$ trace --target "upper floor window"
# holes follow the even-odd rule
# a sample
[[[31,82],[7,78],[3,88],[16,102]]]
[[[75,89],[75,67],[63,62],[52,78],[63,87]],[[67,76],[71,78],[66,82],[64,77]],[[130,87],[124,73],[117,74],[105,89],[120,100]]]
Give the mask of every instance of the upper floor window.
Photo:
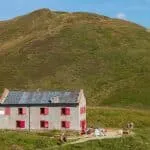
[[[21,115],[25,115],[26,113],[26,108],[18,108],[18,114]]]
[[[45,108],[40,108],[40,114],[43,115],[48,115],[49,113],[49,108],[47,107],[43,107]]]
[[[61,114],[64,115],[70,115],[70,108],[69,108],[65,107],[67,108],[62,108],[61,110]]]
[[[80,114],[82,114],[86,113],[86,107],[84,106],[80,108]]]
[[[6,107],[5,110],[5,115],[10,115],[10,107]]]

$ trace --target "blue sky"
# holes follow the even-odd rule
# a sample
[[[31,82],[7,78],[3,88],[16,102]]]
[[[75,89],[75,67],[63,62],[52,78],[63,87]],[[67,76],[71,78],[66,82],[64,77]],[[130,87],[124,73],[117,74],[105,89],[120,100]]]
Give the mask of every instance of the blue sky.
[[[44,8],[48,8],[52,10],[69,11],[71,12],[76,11],[80,11],[93,12],[111,17],[124,19],[140,24],[146,27],[150,27],[150,0],[0,0],[0,20],[4,20],[12,18],[17,16],[22,15],[37,9]]]

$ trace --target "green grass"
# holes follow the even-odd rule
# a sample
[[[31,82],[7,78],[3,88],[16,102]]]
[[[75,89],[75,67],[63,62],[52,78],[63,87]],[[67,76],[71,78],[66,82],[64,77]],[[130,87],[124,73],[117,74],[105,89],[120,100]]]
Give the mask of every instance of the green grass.
[[[23,132],[7,131],[0,131],[0,149],[3,150],[30,150],[46,148],[51,146],[55,146],[57,143],[58,142],[54,139],[49,139],[48,137],[44,136],[40,136],[34,133]]]
[[[98,108],[88,108],[87,114],[87,118],[89,125],[90,126],[97,127],[106,127],[121,128],[125,126],[127,122],[132,122],[134,123],[136,128],[141,128],[150,127],[150,121],[149,114],[150,116],[150,111],[139,110],[133,109],[127,109],[104,107],[105,108],[102,107]]]

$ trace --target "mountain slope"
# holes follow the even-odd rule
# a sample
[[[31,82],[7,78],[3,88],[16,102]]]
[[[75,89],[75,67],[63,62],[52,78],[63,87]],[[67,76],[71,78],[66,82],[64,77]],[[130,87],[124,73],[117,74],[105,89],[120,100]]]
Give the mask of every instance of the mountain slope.
[[[12,89],[47,89],[73,89],[84,88],[86,93],[87,99],[89,105],[103,105],[140,107],[145,108],[150,106],[150,66],[150,33],[147,32],[146,29],[138,25],[125,21],[110,18],[94,14],[82,13],[53,12],[46,9],[42,9],[31,13],[8,21],[0,22],[0,88],[3,89],[5,87]]]

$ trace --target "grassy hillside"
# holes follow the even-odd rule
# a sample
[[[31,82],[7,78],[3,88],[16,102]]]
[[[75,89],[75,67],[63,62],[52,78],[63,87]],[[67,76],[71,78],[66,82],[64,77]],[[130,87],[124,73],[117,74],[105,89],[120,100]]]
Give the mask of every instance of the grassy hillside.
[[[147,31],[150,32],[150,28],[148,28]]]
[[[48,89],[73,89],[84,88],[89,105],[125,106],[130,107],[149,108],[150,104],[150,55],[150,33],[146,31],[146,29],[138,25],[129,22],[97,15],[96,14],[78,13],[52,12],[46,9],[42,9],[31,13],[8,21],[0,22],[0,86],[1,92],[4,87],[12,89],[35,89],[40,88],[41,90]]]

